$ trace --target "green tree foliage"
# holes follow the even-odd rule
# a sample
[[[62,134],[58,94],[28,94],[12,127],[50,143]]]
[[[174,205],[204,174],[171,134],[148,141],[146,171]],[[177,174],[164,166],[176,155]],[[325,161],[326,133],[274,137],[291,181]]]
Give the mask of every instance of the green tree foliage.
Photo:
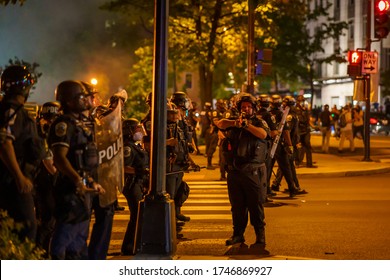
[[[338,40],[343,33],[348,27],[347,22],[336,22],[329,15],[330,9],[334,7],[327,1],[322,1],[322,5],[314,5],[314,8],[308,9],[309,5],[312,1],[289,0],[288,3],[280,4],[276,13],[272,13],[269,15],[274,22],[274,33],[275,38],[278,43],[274,46],[274,54],[273,61],[274,77],[278,77],[285,82],[293,83],[299,81],[310,86],[313,92],[313,83],[317,76],[317,71],[324,63],[329,64],[346,62],[343,57],[344,50],[337,48],[331,53],[326,53],[323,47],[326,40],[331,39]],[[312,35],[306,28],[306,25],[313,22],[322,22]]]
[[[136,50],[135,54],[138,60],[133,66],[132,72],[129,76],[129,85],[126,86],[126,90],[128,93],[128,99],[125,105],[125,113],[127,117],[133,117],[141,120],[145,115],[148,110],[148,107],[145,101],[148,95],[152,90],[152,76],[153,54],[153,46],[145,46],[147,47],[142,47]]]
[[[25,240],[20,240],[17,234],[21,229],[22,225],[18,223],[15,223],[13,219],[9,217],[5,211],[0,210],[0,260],[40,260],[44,259],[44,251],[36,247],[34,243],[27,239]]]

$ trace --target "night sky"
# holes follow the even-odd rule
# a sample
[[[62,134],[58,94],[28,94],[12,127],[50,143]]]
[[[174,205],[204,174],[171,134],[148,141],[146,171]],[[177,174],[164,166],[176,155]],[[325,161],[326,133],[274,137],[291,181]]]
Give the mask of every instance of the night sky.
[[[41,104],[55,99],[54,94],[55,88],[62,80],[75,79],[89,81],[93,76],[104,82],[100,84],[106,95],[110,95],[109,91],[113,93],[127,82],[126,77],[122,72],[124,68],[130,68],[129,64],[124,65],[125,61],[129,61],[128,57],[122,58],[117,51],[114,55],[110,48],[110,41],[107,39],[107,45],[98,40],[105,35],[105,20],[113,15],[97,8],[107,0],[70,0],[64,1],[42,0],[27,0],[23,6],[16,5],[0,6],[0,66],[8,65],[8,60],[17,57],[31,63],[35,62],[41,65],[37,70],[43,74],[40,79],[29,100]],[[82,44],[88,38],[89,45]],[[120,54],[125,56],[129,54]]]

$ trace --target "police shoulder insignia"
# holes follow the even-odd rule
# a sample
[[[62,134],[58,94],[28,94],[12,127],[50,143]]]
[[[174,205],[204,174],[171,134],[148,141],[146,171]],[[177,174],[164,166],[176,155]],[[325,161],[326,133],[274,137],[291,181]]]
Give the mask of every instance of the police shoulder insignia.
[[[55,129],[55,134],[56,136],[61,137],[65,136],[67,132],[67,124],[64,122],[60,122],[56,124]]]
[[[125,146],[124,149],[124,157],[129,157],[131,154],[131,148],[129,146]]]

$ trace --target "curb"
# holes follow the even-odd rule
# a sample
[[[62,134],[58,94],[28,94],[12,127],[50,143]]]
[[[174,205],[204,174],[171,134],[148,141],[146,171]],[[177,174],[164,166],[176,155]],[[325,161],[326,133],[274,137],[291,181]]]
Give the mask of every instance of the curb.
[[[309,173],[300,173],[302,174],[297,173],[297,177],[300,178],[313,178],[326,177],[328,178],[333,177],[331,178],[338,177],[346,177],[361,176],[378,174],[389,173],[390,171],[390,167],[384,167],[380,168],[368,170],[350,171],[343,171],[329,172]]]

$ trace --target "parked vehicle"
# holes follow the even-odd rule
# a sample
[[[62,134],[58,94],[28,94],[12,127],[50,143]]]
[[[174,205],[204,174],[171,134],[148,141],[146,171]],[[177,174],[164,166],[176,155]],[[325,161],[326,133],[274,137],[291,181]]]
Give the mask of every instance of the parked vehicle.
[[[372,133],[377,134],[383,133],[389,136],[390,132],[390,116],[387,115],[383,113],[377,112],[370,112],[370,129]]]

